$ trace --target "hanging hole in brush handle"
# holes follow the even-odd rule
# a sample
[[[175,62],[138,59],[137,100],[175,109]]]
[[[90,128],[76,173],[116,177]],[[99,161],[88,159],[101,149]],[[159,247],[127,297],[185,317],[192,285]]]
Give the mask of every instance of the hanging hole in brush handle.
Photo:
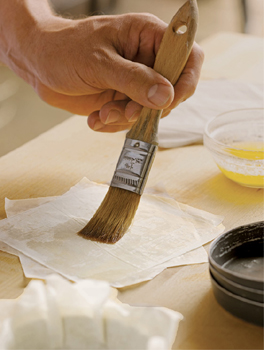
[[[198,21],[198,8],[195,0],[188,0],[178,11],[172,19],[165,33],[155,60],[154,69],[169,80],[174,85],[175,85],[187,61],[189,55],[191,51],[197,29]]]
[[[158,51],[154,65],[154,70],[169,80],[173,86],[176,84],[185,66],[192,48],[197,28],[198,20],[198,9],[196,0],[187,0],[185,4],[181,7],[172,19],[164,35]],[[154,110],[144,107],[138,119],[127,134],[127,138],[146,142],[157,145],[158,143],[157,136],[159,119],[162,111],[158,110]]]
[[[175,33],[181,35],[187,32],[187,26],[185,22],[183,25],[182,23],[179,27],[175,28],[174,26],[173,30]]]

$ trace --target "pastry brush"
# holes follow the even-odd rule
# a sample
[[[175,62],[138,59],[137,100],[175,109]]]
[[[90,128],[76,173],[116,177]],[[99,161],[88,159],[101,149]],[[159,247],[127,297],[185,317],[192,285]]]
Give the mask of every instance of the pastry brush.
[[[159,121],[163,110],[155,110],[144,107],[143,108],[139,117],[128,133],[109,188],[107,193],[101,204],[92,218],[88,223],[78,234],[87,239],[105,243],[116,243],[125,233],[131,224],[137,210],[158,145],[157,134]],[[198,17],[198,10],[196,0],[188,0],[179,10],[173,18],[165,32],[157,54],[154,65],[154,70],[161,74],[170,81],[174,86],[182,73],[192,48],[197,27]]]

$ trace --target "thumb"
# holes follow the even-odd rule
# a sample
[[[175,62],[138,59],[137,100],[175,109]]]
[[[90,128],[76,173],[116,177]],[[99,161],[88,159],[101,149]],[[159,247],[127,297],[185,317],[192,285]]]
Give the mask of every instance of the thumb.
[[[119,56],[116,56],[114,63],[114,69],[108,69],[107,75],[105,79],[109,85],[109,88],[123,93],[136,102],[151,109],[163,109],[168,107],[172,102],[174,98],[174,89],[172,85],[168,80],[148,66],[140,63],[130,61]]]

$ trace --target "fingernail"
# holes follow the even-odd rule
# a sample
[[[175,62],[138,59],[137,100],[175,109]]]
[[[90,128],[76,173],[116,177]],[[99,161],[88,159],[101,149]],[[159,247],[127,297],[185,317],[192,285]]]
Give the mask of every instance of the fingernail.
[[[99,121],[96,121],[93,127],[93,131],[94,129],[95,131],[100,129],[104,127],[105,125]]]
[[[149,101],[156,105],[156,106],[160,107],[166,104],[170,98],[171,94],[171,88],[168,86],[161,84],[156,84],[149,89],[148,96]]]
[[[113,123],[118,121],[119,120],[121,115],[119,111],[117,110],[110,110],[110,111],[105,122],[105,124]]]
[[[135,111],[129,119],[128,122],[131,122],[129,123],[134,122],[138,119],[138,118],[140,114],[140,113],[138,110],[136,113]]]
[[[141,112],[142,108],[142,106],[137,103],[133,101],[130,101],[127,105],[125,111],[125,116],[128,122],[133,122],[137,119]]]

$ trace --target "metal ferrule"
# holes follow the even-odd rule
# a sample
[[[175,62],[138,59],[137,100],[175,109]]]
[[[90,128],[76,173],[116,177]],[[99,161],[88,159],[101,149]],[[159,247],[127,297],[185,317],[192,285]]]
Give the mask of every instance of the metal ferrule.
[[[152,144],[141,141],[130,139],[126,139],[120,156],[118,161],[114,175],[110,186],[115,187],[121,188],[141,195],[143,193],[144,189],[151,166],[156,152],[157,146]]]

